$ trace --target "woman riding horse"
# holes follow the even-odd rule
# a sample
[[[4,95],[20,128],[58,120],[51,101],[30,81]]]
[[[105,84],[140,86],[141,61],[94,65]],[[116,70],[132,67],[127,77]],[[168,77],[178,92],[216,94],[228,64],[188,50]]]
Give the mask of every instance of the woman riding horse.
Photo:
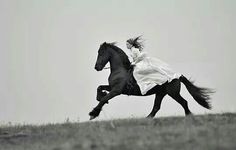
[[[133,69],[134,67],[133,75],[139,86],[141,91],[142,95],[144,95],[151,89],[157,85],[161,85],[168,81],[169,82],[170,82],[174,79],[178,79],[181,75],[182,74],[175,73],[169,68],[167,64],[158,59],[154,58],[148,57],[147,53],[143,51],[143,45],[141,37],[139,36],[140,37],[132,38],[126,41],[126,44],[127,48],[131,50],[131,56],[133,60],[132,64],[130,65],[134,66]]]
[[[211,107],[209,101],[210,97],[209,94],[213,92],[211,89],[198,87],[196,86],[184,76],[173,72],[166,64],[159,60],[148,57],[142,50],[142,44],[143,43],[139,42],[140,37],[136,37],[138,38],[131,39],[127,41],[127,47],[132,50],[133,63],[131,64],[126,54],[120,48],[116,46],[112,43],[108,43],[104,42],[100,47],[98,51],[97,62],[96,60],[95,68],[97,71],[101,71],[109,61],[110,65],[110,74],[108,79],[109,85],[100,85],[97,89],[97,99],[99,103],[89,114],[91,119],[95,118],[99,115],[101,111],[103,106],[112,98],[121,94],[129,95],[142,96],[146,96],[150,95],[155,94],[155,99],[154,103],[153,108],[148,117],[154,117],[157,112],[160,108],[162,100],[165,95],[169,95],[179,103],[184,109],[186,115],[192,114],[188,107],[187,101],[180,95],[181,82],[185,85],[187,89],[194,99],[202,106],[208,109],[212,108]],[[134,68],[134,73],[131,71],[132,65]]]

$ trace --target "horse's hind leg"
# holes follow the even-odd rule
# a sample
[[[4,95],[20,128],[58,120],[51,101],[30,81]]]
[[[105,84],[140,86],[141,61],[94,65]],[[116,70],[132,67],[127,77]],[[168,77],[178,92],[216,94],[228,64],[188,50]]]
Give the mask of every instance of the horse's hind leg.
[[[185,111],[185,115],[187,115],[191,114],[191,112],[188,107],[188,102],[180,95],[180,91],[181,85],[179,80],[175,79],[166,86],[167,94],[177,101],[184,109]]]
[[[191,111],[189,110],[187,101],[179,94],[172,97],[173,98],[183,107],[185,111],[185,115],[190,115],[191,113]]]
[[[147,117],[148,118],[153,118],[157,112],[158,112],[161,106],[161,103],[163,99],[166,94],[163,90],[162,92],[161,92],[157,94],[156,95],[154,102],[154,104],[153,108],[151,112]]]

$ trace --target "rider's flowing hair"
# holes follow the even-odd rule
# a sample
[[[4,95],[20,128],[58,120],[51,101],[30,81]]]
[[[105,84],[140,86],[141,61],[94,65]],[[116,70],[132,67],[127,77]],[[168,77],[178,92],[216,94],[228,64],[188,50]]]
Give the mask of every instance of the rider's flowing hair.
[[[132,47],[138,48],[141,52],[144,47],[143,40],[141,37],[143,37],[141,36],[143,35],[139,36],[135,38],[131,38],[126,41],[127,42],[131,45],[132,45]]]

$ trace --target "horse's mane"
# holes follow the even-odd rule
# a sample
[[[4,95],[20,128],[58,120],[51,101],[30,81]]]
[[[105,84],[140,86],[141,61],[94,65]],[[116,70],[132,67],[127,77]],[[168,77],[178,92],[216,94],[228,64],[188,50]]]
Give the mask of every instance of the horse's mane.
[[[130,67],[131,64],[128,57],[124,51],[120,48],[115,45],[117,43],[114,42],[112,43],[106,43],[106,44],[116,51],[119,55],[123,61],[124,65],[127,70],[131,68]]]

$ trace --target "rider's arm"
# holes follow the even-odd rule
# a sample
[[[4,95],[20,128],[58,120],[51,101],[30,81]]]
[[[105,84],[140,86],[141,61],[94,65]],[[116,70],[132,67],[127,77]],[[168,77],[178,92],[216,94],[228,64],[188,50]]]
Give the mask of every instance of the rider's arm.
[[[140,49],[132,48],[131,50],[131,54],[133,61],[131,64],[133,65],[137,64],[140,60],[140,56],[141,54],[139,50]]]
[[[140,52],[140,50],[135,48],[132,48],[132,52],[133,62],[130,64],[134,65],[138,64],[137,63],[141,61],[146,57],[146,53],[144,52]]]

